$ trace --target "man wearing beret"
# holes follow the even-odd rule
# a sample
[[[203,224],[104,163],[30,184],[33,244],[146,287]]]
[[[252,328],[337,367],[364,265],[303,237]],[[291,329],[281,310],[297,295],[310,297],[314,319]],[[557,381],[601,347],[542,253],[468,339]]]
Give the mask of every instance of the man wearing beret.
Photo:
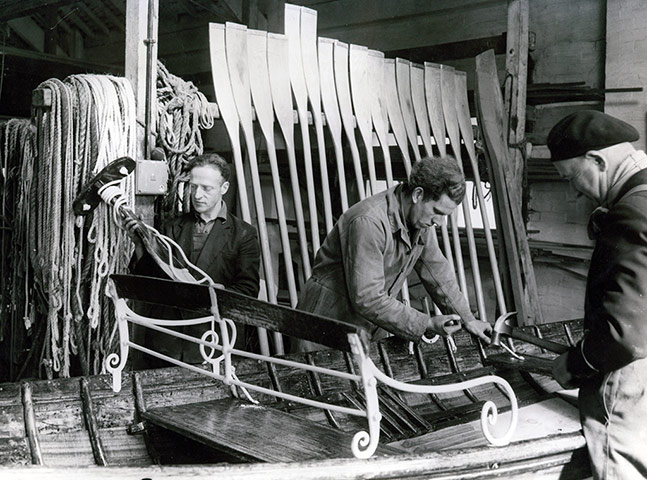
[[[552,128],[547,141],[552,160],[561,177],[568,180],[573,188],[599,205],[590,218],[589,232],[596,241],[588,275],[585,300],[584,337],[577,345],[556,359],[553,366],[553,376],[565,388],[579,387],[579,404],[581,420],[589,451],[594,479],[647,479],[647,157],[643,151],[636,150],[630,143],[639,139],[639,133],[627,123],[598,111],[580,111],[564,118]]]

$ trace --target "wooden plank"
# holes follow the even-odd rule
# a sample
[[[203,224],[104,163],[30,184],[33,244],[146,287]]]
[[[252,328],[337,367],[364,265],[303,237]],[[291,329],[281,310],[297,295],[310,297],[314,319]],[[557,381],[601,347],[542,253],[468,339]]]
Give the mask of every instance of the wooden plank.
[[[35,419],[33,402],[32,397],[32,385],[28,382],[23,382],[21,390],[22,394],[23,413],[25,425],[25,431],[29,446],[32,464],[41,465],[43,464],[43,458],[37,429]]]
[[[506,67],[507,76],[505,84],[504,111],[510,113],[504,118],[508,141],[508,160],[504,165],[504,172],[506,176],[508,193],[513,214],[523,223],[521,209],[523,201],[522,188],[525,165],[524,152],[526,148],[525,134],[529,24],[529,0],[508,0],[508,17]],[[517,235],[521,257],[521,266],[525,279],[526,296],[530,317],[530,323],[524,318],[522,324],[533,323],[543,323],[534,270],[529,250],[527,246],[527,237],[525,228],[517,231]],[[520,241],[519,236],[523,234],[524,240]]]
[[[83,414],[95,462],[98,466],[104,466],[108,465],[104,448],[99,431],[91,391],[87,377],[82,377],[80,381],[80,388],[79,386],[83,408]]]
[[[519,324],[533,323],[529,315],[526,299],[525,284],[520,265],[520,248],[524,243],[529,257],[529,251],[523,223],[510,204],[512,200],[508,195],[502,164],[506,163],[508,154],[503,128],[504,122],[503,101],[499,83],[493,51],[489,50],[477,56],[476,61],[477,92],[476,101],[479,113],[479,122],[488,152],[488,158],[492,166],[492,180],[494,187],[495,202],[500,219],[497,225],[504,243],[515,307],[518,313]],[[518,231],[522,235],[515,235]]]
[[[358,334],[367,346],[368,334],[360,327],[335,320],[263,301],[232,291],[221,289],[216,289],[218,308],[221,316],[242,323],[260,327],[309,340],[344,351],[350,351],[347,335],[351,333]],[[211,304],[208,286],[178,282],[162,279],[129,275],[112,275],[111,278],[114,282],[120,297],[161,305],[171,306],[207,315]]]
[[[224,450],[245,460],[271,462],[290,462],[314,459],[339,458],[352,458],[351,444],[353,435],[311,421],[273,408],[249,403],[234,399],[221,400],[148,410],[143,415],[148,420],[218,449]],[[399,452],[398,450],[382,446],[377,449],[382,454]]]

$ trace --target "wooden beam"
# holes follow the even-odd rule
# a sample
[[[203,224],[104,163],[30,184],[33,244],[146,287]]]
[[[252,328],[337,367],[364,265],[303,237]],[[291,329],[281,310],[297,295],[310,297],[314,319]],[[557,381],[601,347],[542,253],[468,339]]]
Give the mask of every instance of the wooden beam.
[[[494,50],[496,54],[506,54],[506,32],[499,35],[475,39],[452,42],[428,46],[388,51],[384,52],[386,58],[405,58],[415,63],[434,62],[438,63],[443,61],[467,58],[472,58],[483,51],[490,49]]]
[[[100,31],[107,35],[110,34],[110,29],[105,25],[103,20],[101,20],[84,2],[80,2],[76,4]]]
[[[73,3],[77,0],[22,0],[18,1],[14,0],[0,0],[0,21],[6,21],[17,18],[28,16],[35,12],[47,7],[59,7]]]
[[[78,7],[73,7],[68,6],[61,8],[63,13],[75,27],[81,30],[87,37],[91,37],[95,36],[95,32],[77,15],[73,15],[74,10],[78,10]]]
[[[508,143],[509,152],[508,156],[509,162],[503,165],[510,199],[510,205],[516,212],[524,228],[517,231],[517,238],[520,251],[521,265],[525,281],[529,317],[536,323],[543,323],[539,301],[535,275],[530,254],[527,250],[527,234],[522,214],[526,143],[525,138],[527,77],[529,24],[529,0],[508,0],[508,16],[506,70],[504,105],[505,111],[509,113],[504,118],[504,129]],[[520,234],[526,238],[520,239]]]
[[[125,61],[125,76],[131,83],[135,94],[137,122],[137,159],[144,159],[145,127],[146,84],[147,72],[147,44],[151,45],[152,65],[156,70],[157,62],[157,47],[159,8],[159,0],[142,1],[138,0],[126,0],[126,38]],[[154,204],[155,196],[145,195],[137,195],[136,200],[136,208],[143,221],[152,225],[154,218]],[[156,94],[155,83],[153,80],[148,99],[151,105],[155,105]],[[149,21],[149,2],[152,2],[152,31],[149,39],[148,25]]]
[[[100,11],[111,23],[110,27],[114,27],[123,32],[125,31],[125,14],[123,17],[115,15],[108,4],[94,0],[93,5],[101,5]]]
[[[44,39],[43,49],[44,53],[52,54],[56,54],[57,46],[57,29],[56,31],[58,13],[56,6],[49,6],[44,8],[43,15],[45,20]]]

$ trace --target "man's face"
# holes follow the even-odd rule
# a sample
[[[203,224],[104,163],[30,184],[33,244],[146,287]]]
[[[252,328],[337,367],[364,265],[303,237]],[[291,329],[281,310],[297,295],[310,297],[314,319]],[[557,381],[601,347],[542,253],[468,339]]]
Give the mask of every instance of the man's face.
[[[190,171],[189,184],[193,209],[200,214],[206,214],[211,216],[216,214],[215,208],[219,208],[222,197],[226,192],[230,183],[225,181],[217,168],[208,165],[195,167]]]
[[[599,202],[605,192],[602,191],[606,177],[606,163],[600,157],[588,154],[585,156],[581,156],[554,162],[555,167],[558,171],[561,177],[567,180],[573,189],[580,194],[594,201]],[[601,176],[605,176],[604,180]]]
[[[407,219],[410,226],[417,229],[427,228],[435,224],[440,225],[444,217],[450,215],[458,205],[446,194],[441,195],[438,200],[423,200],[424,192],[422,188],[416,187],[412,193],[412,205]]]

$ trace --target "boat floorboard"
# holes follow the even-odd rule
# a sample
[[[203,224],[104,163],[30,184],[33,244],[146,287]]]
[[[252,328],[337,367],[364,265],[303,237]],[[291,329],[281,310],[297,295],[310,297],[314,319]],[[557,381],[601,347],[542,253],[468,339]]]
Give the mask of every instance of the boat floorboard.
[[[563,399],[555,397],[529,405],[520,407],[518,424],[511,441],[513,442],[579,431],[581,427],[578,409]],[[455,425],[433,431],[423,435],[388,444],[413,453],[419,453],[449,449],[475,447],[489,445],[481,430],[479,419],[469,422]],[[503,413],[499,412],[497,424],[490,429],[495,436],[501,436],[509,424],[511,415],[509,411]]]
[[[219,400],[151,409],[142,414],[146,420],[184,435],[207,445],[245,460],[272,462],[285,462],[332,458],[349,458],[353,456],[351,449],[352,435],[270,407],[252,404],[236,399]],[[379,455],[403,453],[401,449],[380,445],[376,453]]]

